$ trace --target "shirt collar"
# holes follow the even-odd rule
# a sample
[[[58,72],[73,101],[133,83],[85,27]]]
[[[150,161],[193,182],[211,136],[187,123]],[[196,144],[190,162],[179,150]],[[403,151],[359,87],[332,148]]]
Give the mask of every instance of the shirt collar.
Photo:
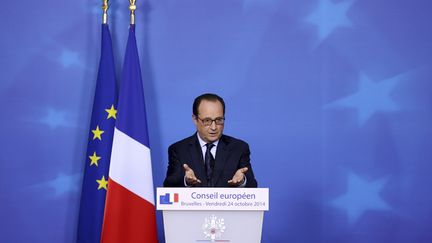
[[[204,148],[207,143],[203,140],[201,138],[198,133],[197,131],[196,135],[197,133],[198,140],[202,149],[203,146]],[[219,139],[215,141],[211,144],[215,145],[215,147],[217,147],[219,140]]]

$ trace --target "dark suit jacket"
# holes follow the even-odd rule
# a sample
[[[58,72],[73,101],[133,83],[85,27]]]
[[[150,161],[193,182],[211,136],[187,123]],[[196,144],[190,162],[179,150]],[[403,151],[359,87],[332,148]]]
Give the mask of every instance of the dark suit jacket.
[[[238,139],[224,135],[223,134],[218,143],[215,159],[215,165],[213,171],[213,175],[212,179],[215,187],[229,187],[227,181],[231,179],[237,170],[244,167],[248,167],[248,171],[245,173],[247,180],[246,187],[257,187],[257,185],[250,162],[250,151],[247,143]],[[183,168],[183,164],[187,164],[194,171],[195,175],[202,183],[195,186],[199,187],[207,185],[207,181],[202,151],[196,133],[194,135],[171,145],[168,150],[169,162],[166,177],[164,181],[164,187],[184,187],[184,179],[185,173]]]

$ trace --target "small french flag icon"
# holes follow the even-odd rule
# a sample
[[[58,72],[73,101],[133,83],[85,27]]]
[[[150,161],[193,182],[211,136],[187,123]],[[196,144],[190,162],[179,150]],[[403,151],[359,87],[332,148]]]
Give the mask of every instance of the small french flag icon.
[[[178,193],[170,193],[170,202],[174,202],[175,203],[179,201],[179,197]]]

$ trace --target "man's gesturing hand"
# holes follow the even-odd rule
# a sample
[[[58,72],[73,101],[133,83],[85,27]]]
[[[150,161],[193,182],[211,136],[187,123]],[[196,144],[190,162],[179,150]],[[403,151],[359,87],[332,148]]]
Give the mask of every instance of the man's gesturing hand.
[[[247,166],[237,170],[232,179],[228,181],[228,184],[231,186],[237,186],[241,185],[244,181],[245,177],[245,174],[248,170]]]
[[[197,184],[202,182],[197,178],[196,177],[193,170],[186,164],[183,164],[183,166],[185,173],[185,178],[187,185],[191,185],[190,186]]]

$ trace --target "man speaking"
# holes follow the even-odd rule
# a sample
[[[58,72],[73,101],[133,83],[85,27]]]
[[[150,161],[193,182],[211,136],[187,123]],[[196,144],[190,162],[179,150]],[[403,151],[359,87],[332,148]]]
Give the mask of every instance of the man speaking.
[[[215,94],[204,94],[199,96],[194,100],[192,119],[198,131],[191,136],[173,144],[169,147],[168,152],[169,160],[167,173],[164,183],[164,187],[257,187],[257,185],[250,162],[250,151],[247,143],[238,139],[223,134],[225,119],[225,104],[223,99]]]

